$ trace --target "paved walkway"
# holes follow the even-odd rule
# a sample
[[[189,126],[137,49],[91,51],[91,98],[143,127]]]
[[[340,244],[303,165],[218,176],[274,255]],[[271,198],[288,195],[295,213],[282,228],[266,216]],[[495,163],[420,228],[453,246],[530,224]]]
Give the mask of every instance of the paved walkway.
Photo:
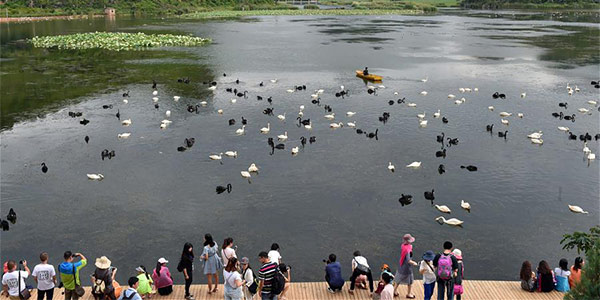
[[[562,299],[564,294],[555,291],[550,293],[529,293],[521,290],[519,281],[495,281],[465,280],[463,299],[490,300],[558,300]],[[368,292],[364,290],[356,290],[353,296],[347,292],[348,285],[342,292],[332,294],[326,291],[326,282],[293,282],[287,296],[287,300],[328,300],[332,299],[341,300],[367,300],[371,299]],[[223,299],[223,286],[219,285],[219,290],[217,294],[207,295],[207,287],[204,283],[191,286],[191,293],[195,295],[195,300]],[[174,292],[168,296],[163,296],[155,295],[150,299],[167,300],[184,300],[184,288],[181,284],[174,287]],[[416,296],[416,299],[423,299],[423,287],[421,280],[417,280],[413,286],[413,292]],[[405,300],[406,287],[402,286],[399,289],[401,296],[394,299]],[[90,288],[86,287],[86,294],[82,300],[94,300],[90,293]],[[56,289],[54,299],[59,300],[65,299]],[[31,299],[37,299],[35,291],[33,291]],[[254,300],[260,300],[258,296]]]

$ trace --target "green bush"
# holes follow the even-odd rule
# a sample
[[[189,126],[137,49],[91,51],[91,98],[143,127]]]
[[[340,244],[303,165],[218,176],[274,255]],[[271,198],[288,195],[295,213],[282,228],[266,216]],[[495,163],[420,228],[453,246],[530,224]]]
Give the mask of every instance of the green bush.
[[[317,10],[321,8],[317,5],[313,4],[307,4],[309,5],[304,5],[304,9],[317,9]]]

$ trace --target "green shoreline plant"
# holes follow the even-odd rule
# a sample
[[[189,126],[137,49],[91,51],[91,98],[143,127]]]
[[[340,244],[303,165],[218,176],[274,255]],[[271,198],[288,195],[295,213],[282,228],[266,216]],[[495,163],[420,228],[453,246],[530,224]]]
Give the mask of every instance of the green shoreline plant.
[[[182,15],[181,17],[187,19],[209,19],[230,18],[234,18],[248,16],[277,16],[281,15],[290,16],[304,16],[337,15],[347,15],[351,16],[360,15],[414,15],[423,13],[423,11],[415,9],[357,9],[345,10],[341,9],[323,10],[310,9],[300,10],[286,10],[258,10],[236,11],[210,11],[190,13]]]
[[[183,35],[161,34],[129,33],[119,32],[96,32],[92,33],[81,33],[68,35],[48,36],[36,36],[30,40],[34,47],[41,48],[51,48],[80,50],[87,49],[103,49],[113,51],[136,50],[142,50],[148,48],[174,46],[201,46],[212,41],[209,39]]]

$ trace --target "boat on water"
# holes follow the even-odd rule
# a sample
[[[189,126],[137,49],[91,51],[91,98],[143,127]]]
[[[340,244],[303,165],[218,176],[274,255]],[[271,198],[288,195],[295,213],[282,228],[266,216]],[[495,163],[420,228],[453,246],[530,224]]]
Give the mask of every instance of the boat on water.
[[[371,74],[365,75],[364,76],[363,71],[359,70],[356,70],[356,76],[363,79],[370,81],[377,82],[382,81],[383,77],[378,75]]]

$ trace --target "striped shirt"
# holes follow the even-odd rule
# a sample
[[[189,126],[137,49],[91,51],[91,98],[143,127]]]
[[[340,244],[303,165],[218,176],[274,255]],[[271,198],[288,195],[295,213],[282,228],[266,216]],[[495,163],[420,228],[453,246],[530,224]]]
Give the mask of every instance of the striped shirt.
[[[271,293],[272,287],[272,283],[278,267],[277,263],[273,262],[269,262],[261,267],[258,272],[257,277],[259,280],[264,281],[263,285],[262,292],[263,295],[267,295]]]

